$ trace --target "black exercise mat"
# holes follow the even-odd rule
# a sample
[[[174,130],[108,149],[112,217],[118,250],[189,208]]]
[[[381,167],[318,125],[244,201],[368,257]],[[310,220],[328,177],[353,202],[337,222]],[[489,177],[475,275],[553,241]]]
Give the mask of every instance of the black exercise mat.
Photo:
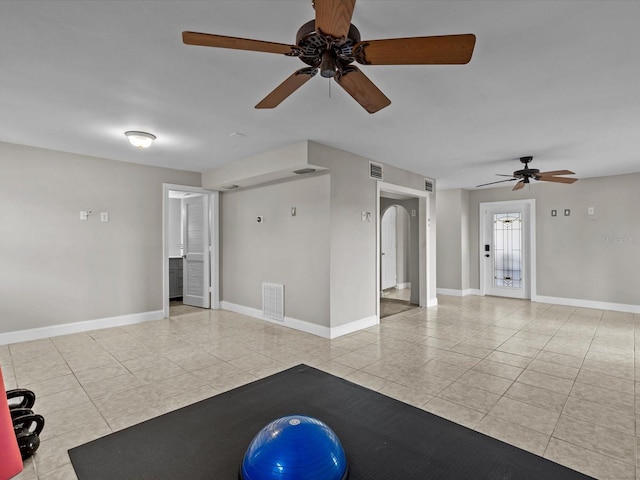
[[[586,479],[591,478],[545,459],[337,377],[304,365],[293,368],[150,420],[69,450],[69,455],[79,480],[237,480],[239,467],[247,447],[256,433],[268,423],[282,416],[296,414],[316,417],[330,426],[341,440],[349,463],[349,480],[372,480],[479,479],[496,480]]]

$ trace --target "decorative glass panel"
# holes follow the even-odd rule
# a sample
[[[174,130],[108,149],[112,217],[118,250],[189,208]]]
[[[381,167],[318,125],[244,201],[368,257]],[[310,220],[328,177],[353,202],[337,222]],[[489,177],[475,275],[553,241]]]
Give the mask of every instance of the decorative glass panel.
[[[499,213],[493,215],[493,229],[494,239],[493,250],[494,256],[494,286],[501,287],[522,288],[522,214],[518,212],[512,213]]]

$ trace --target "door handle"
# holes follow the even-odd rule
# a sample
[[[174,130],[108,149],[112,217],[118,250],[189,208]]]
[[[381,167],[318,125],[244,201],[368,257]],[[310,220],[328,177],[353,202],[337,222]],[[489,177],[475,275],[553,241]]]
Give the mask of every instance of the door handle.
[[[485,257],[489,258],[491,256],[489,254],[485,254]]]

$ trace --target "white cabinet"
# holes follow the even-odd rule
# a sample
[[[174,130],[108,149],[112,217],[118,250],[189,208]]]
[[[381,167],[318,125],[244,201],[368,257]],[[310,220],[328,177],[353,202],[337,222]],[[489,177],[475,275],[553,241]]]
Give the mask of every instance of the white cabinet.
[[[183,259],[180,257],[173,257],[169,259],[169,297],[172,298],[183,297]]]

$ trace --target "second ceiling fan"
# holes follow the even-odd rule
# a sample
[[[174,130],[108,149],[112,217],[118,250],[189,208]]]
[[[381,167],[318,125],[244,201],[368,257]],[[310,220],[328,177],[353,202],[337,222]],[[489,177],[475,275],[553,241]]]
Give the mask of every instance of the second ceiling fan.
[[[527,156],[523,157],[520,157],[520,162],[525,165],[523,169],[514,171],[512,175],[496,174],[498,176],[512,177],[505,180],[501,180],[478,185],[475,188],[500,183],[518,180],[518,181],[512,189],[513,191],[522,189],[527,184],[529,184],[531,179],[538,181],[543,181],[560,183],[571,184],[577,181],[577,178],[564,177],[563,175],[574,175],[575,173],[569,170],[561,170],[540,172],[538,169],[533,168],[529,168],[528,164],[533,160],[533,156]]]
[[[184,44],[273,53],[296,57],[309,66],[297,70],[256,105],[257,109],[274,108],[320,71],[321,77],[332,78],[364,108],[370,113],[374,113],[389,105],[390,101],[353,62],[365,65],[444,65],[465,64],[470,61],[475,43],[475,34],[400,38],[362,41],[358,30],[351,22],[356,0],[316,0],[312,2],[315,9],[315,19],[304,24],[297,32],[295,45],[186,31],[182,33]]]

